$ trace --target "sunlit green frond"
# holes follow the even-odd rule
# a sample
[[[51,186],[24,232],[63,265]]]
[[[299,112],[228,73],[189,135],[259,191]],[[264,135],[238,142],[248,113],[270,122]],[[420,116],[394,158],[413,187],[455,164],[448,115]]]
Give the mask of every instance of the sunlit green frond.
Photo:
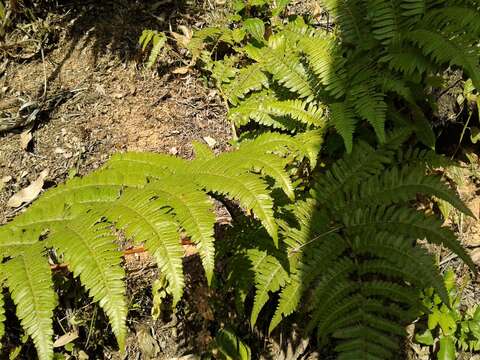
[[[177,230],[178,226],[174,221],[172,217],[167,215],[161,209],[167,204],[156,199],[158,192],[153,189],[139,191],[133,191],[130,189],[123,193],[121,197],[104,212],[110,221],[114,222],[119,229],[123,229],[128,237],[132,237],[137,244],[143,244],[155,258],[160,269],[168,281],[167,291],[172,294],[174,307],[183,294],[184,280],[182,264],[183,250],[180,244],[180,238]]]
[[[268,190],[267,185],[256,176],[247,173],[245,174],[234,176],[206,173],[198,173],[196,181],[209,191],[225,195],[239,201],[242,207],[254,213],[262,223],[276,244],[278,240],[277,227],[273,213],[273,202]]]
[[[27,335],[31,337],[37,351],[40,360],[50,360],[53,356],[53,337],[52,321],[53,311],[56,305],[56,300],[51,277],[51,271],[46,260],[42,255],[43,251],[43,247],[40,243],[25,249],[15,257],[7,262],[3,263],[0,268],[1,273],[11,294],[12,299],[16,306],[17,315]]]
[[[264,73],[261,64],[256,63],[249,66],[242,68],[235,77],[233,81],[226,87],[226,95],[229,99],[231,103],[236,105],[239,103],[239,99],[243,99],[246,94],[252,91],[260,90],[264,87],[268,87],[268,78]]]
[[[255,297],[250,320],[253,327],[255,325],[259,314],[269,298],[269,293],[277,291],[284,285],[288,275],[282,264],[274,257],[263,251],[261,251],[254,249],[248,251],[247,255],[252,264],[252,269],[255,274],[255,286],[256,288]]]
[[[175,218],[186,233],[196,245],[200,254],[206,274],[207,280],[210,284],[213,275],[215,250],[214,245],[214,232],[215,216],[213,212],[213,205],[211,200],[206,194],[199,190],[187,179],[180,175],[180,176],[168,178],[157,182],[153,182],[146,186],[146,190],[152,191],[157,200],[163,205],[169,206],[172,208]],[[183,283],[179,284],[178,288],[183,287]],[[177,263],[181,264],[180,259]]]
[[[94,300],[99,303],[108,317],[119,346],[123,348],[126,336],[126,324],[127,306],[125,296],[125,286],[123,280],[125,274],[123,269],[120,265],[122,255],[107,224],[103,223],[96,223],[97,217],[87,215],[64,223],[60,226],[55,226],[49,238],[49,243],[56,248],[64,257],[68,264],[69,268],[80,280]]]
[[[291,91],[297,93],[300,98],[310,100],[315,97],[315,93],[310,83],[306,68],[301,61],[300,56],[293,51],[283,51],[279,49],[272,50],[265,53],[262,63],[267,71],[272,75],[274,79]]]
[[[325,88],[333,97],[338,98],[342,97],[345,93],[345,66],[346,60],[339,52],[338,46],[333,37],[325,37],[319,38],[307,37],[301,41],[300,45],[303,51],[306,53],[309,64]]]

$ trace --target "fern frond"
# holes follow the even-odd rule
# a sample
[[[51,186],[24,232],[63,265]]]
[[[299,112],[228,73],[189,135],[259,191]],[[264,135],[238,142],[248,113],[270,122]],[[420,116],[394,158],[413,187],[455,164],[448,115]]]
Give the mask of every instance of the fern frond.
[[[398,37],[402,30],[402,21],[400,12],[398,10],[398,2],[391,0],[368,0],[368,15],[372,22],[372,28],[373,36],[384,45],[388,45],[393,40]]]
[[[244,98],[246,94],[252,91],[260,90],[264,87],[268,87],[268,79],[264,72],[263,73],[262,64],[256,63],[245,67],[239,70],[234,79],[226,88],[225,92],[227,97],[232,104],[238,105],[239,101]]]
[[[402,72],[407,76],[411,76],[415,74],[424,74],[427,70],[432,68],[432,64],[419,49],[405,45],[403,46],[390,48],[389,52],[384,55],[380,58],[380,62],[386,63],[390,70]]]
[[[337,43],[330,37],[315,38],[311,37],[304,37],[300,43],[301,49],[306,54],[310,66],[319,79],[322,84],[329,93],[335,98],[341,98],[345,93],[345,80],[346,72],[344,67],[346,60],[339,52]]]
[[[169,206],[173,209],[174,217],[196,245],[202,260],[202,263],[205,270],[208,283],[210,283],[213,275],[215,250],[214,245],[214,232],[215,216],[213,212],[213,203],[206,194],[200,191],[181,175],[176,177],[171,177],[158,182],[153,182],[145,187],[161,204]],[[183,282],[179,284],[178,288],[183,288]],[[181,293],[179,297],[175,297],[176,301],[180,299]],[[176,268],[181,271],[181,265]],[[177,263],[182,264],[179,258]]]
[[[158,195],[151,190],[142,191],[138,192],[128,188],[119,199],[105,210],[105,215],[120,229],[124,229],[127,236],[131,236],[135,240],[137,244],[143,244],[150,252],[157,261],[159,268],[166,278],[168,282],[166,289],[173,297],[173,305],[174,307],[183,294],[184,280],[182,264],[183,250],[181,246],[177,228],[178,226],[171,217],[164,214],[160,209],[165,205],[161,201],[153,200]]]
[[[369,122],[372,126],[380,143],[385,142],[385,126],[387,106],[384,99],[384,94],[377,89],[377,84],[373,81],[369,81],[364,79],[364,80],[357,84],[352,86],[348,95],[348,99],[355,109],[355,110],[361,117]]]
[[[255,176],[248,174],[244,174],[236,176],[221,175],[220,173],[214,175],[204,173],[197,175],[197,182],[209,191],[225,195],[239,201],[242,207],[253,212],[262,223],[276,244],[278,241],[277,225],[274,219],[273,210],[273,202],[269,194],[266,184]]]
[[[209,146],[204,143],[198,142],[199,141],[195,141],[191,143],[194,150],[196,160],[209,160],[215,157],[215,153],[213,151]]]
[[[262,62],[265,68],[273,77],[277,81],[291,91],[298,94],[299,98],[309,101],[315,98],[315,92],[310,83],[307,71],[298,54],[292,49],[289,51],[285,51],[281,48],[279,49],[272,50],[265,52]]]
[[[447,292],[442,277],[438,274],[433,257],[423,249],[418,247],[412,248],[410,242],[399,236],[394,236],[384,233],[380,233],[375,236],[367,236],[357,237],[353,243],[353,248],[356,253],[361,254],[370,254],[386,260],[398,269],[409,272],[406,278],[410,277],[411,283],[418,283],[420,288],[425,288],[432,285],[445,303],[449,303]]]
[[[51,271],[45,258],[42,256],[43,248],[42,244],[37,244],[25,249],[15,257],[7,262],[2,264],[0,268],[2,277],[6,279],[6,283],[16,307],[17,315],[25,331],[32,339],[38,354],[39,360],[50,360],[53,356],[53,337],[52,321],[53,311],[56,305],[56,300],[51,277]]]
[[[424,21],[430,26],[445,31],[462,33],[465,32],[474,39],[477,39],[480,31],[480,13],[471,7],[455,6],[449,6],[445,8],[433,9],[426,14]]]
[[[238,106],[230,109],[227,117],[238,127],[246,125],[252,120],[261,125],[270,127],[274,129],[289,131],[293,131],[297,124],[296,122],[284,117],[275,116],[270,112],[269,108],[264,106],[267,101],[275,101],[271,95],[262,92],[257,94],[254,94],[245,100]]]
[[[418,193],[430,196],[434,196],[449,202],[453,206],[469,216],[474,216],[470,209],[459,199],[455,192],[442,182],[439,176],[426,175],[424,167],[414,166],[405,166],[401,169],[394,167],[386,171],[380,177],[373,177],[367,181],[362,183],[351,193],[347,192],[345,199],[338,199],[339,209],[347,205],[351,210],[357,206],[379,204],[386,206],[395,203],[406,202],[415,199]]]
[[[318,154],[320,150],[323,140],[323,129],[317,129],[315,130],[309,130],[294,136],[284,134],[269,132],[255,134],[255,139],[254,141],[247,139],[242,140],[241,147],[245,153],[255,152],[274,153],[287,158],[293,161],[294,159],[301,160],[306,158],[310,161],[311,169],[315,167]]]
[[[420,16],[424,15],[424,14],[426,10],[426,0],[401,0],[400,4],[400,8],[402,11],[402,15],[405,17],[409,17]]]
[[[448,39],[439,34],[429,30],[419,29],[408,33],[406,37],[423,50],[424,54],[431,57],[436,63],[454,65],[461,67],[472,80],[476,88],[480,88],[480,70],[478,64],[478,56],[475,55],[468,52],[469,47],[464,46],[458,43],[458,39]]]
[[[120,347],[124,347],[126,334],[125,324],[127,312],[127,306],[125,296],[125,288],[123,280],[125,274],[121,265],[121,254],[114,242],[114,238],[106,224],[96,224],[98,217],[88,216],[77,218],[73,221],[65,222],[60,226],[54,227],[48,241],[63,254],[73,274],[78,276],[93,298],[105,310]]]
[[[431,242],[442,245],[456,253],[473,270],[475,266],[463,247],[460,244],[451,230],[442,226],[442,222],[438,219],[432,216],[426,216],[418,212],[406,207],[400,208],[379,206],[366,209],[359,209],[350,214],[345,214],[343,218],[345,224],[352,232],[361,231],[366,231],[375,229],[393,233],[399,235],[403,235],[417,239],[427,238]]]
[[[341,102],[335,103],[329,105],[330,113],[330,122],[341,136],[343,140],[348,154],[352,151],[353,143],[353,134],[355,130],[356,120],[353,108],[346,102]]]
[[[324,111],[321,106],[314,103],[310,103],[299,100],[286,100],[282,101],[276,100],[268,100],[262,105],[267,109],[269,113],[275,116],[289,116],[295,120],[315,127],[323,127],[325,123]]]
[[[365,30],[365,24],[362,20],[363,18],[362,14],[366,13],[364,8],[362,2],[354,2],[346,0],[325,0],[324,3],[330,13],[338,23],[342,37],[346,42],[354,44],[360,44],[364,40]]]
[[[252,326],[255,325],[259,314],[269,298],[269,292],[277,292],[284,284],[288,277],[288,275],[283,266],[276,258],[264,251],[260,251],[255,249],[251,249],[246,253],[252,264],[252,270],[255,274],[255,285],[256,289],[254,302],[250,318]]]

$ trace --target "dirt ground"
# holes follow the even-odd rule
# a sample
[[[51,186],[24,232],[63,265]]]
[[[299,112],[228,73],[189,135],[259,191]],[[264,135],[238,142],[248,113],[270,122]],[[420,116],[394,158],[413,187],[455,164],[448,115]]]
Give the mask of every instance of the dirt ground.
[[[48,169],[47,185],[61,182],[70,174],[83,174],[103,164],[112,153],[120,151],[153,151],[188,157],[192,156],[191,140],[204,141],[205,136],[214,139],[218,150],[225,149],[230,135],[230,126],[225,120],[225,111],[216,92],[206,87],[195,74],[175,75],[160,69],[164,74],[142,69],[140,51],[136,46],[137,33],[143,29],[142,16],[125,28],[119,26],[124,18],[138,9],[132,9],[124,2],[125,9],[121,7],[119,18],[110,19],[111,7],[95,7],[90,10],[99,13],[70,20],[56,48],[42,58],[24,63],[9,62],[0,81],[0,88],[4,89],[0,105],[14,102],[39,101],[43,98],[52,99],[48,109],[41,110],[31,131],[32,139],[26,148],[22,148],[22,129],[0,135],[0,178],[10,177],[0,195],[0,223],[5,222],[15,211],[4,206],[10,196],[36,179],[43,170]],[[118,35],[116,39],[106,31],[121,31],[125,32],[125,39]],[[120,50],[122,46],[126,48],[131,47],[132,51]],[[74,25],[89,20],[90,24]]]

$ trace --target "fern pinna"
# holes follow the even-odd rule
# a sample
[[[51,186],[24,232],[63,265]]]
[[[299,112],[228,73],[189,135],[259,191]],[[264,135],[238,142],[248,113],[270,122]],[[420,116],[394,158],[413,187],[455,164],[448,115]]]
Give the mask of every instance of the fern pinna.
[[[342,137],[348,152],[352,147],[354,133],[358,123],[367,121],[381,143],[385,140],[385,122],[397,119],[399,114],[414,125],[418,138],[432,148],[436,142],[426,116],[434,113],[435,103],[429,94],[434,83],[428,80],[451,67],[463,70],[465,75],[471,78],[475,87],[480,88],[480,78],[478,41],[480,34],[480,7],[477,1],[453,0],[432,1],[426,0],[322,0],[334,22],[324,27],[298,17],[283,24],[278,22],[269,25],[270,31],[263,31],[264,39],[250,35],[248,19],[233,29],[213,32],[208,29],[198,32],[191,47],[215,38],[213,50],[218,42],[229,43],[237,52],[220,60],[212,60],[210,51],[204,50],[202,58],[230,107],[229,118],[239,128],[253,121],[264,127],[300,132],[317,126],[323,127],[326,122],[333,126]]]
[[[278,242],[278,227],[274,217],[274,203],[270,194],[272,189],[279,188],[292,200],[295,196],[291,180],[286,168],[288,164],[307,158],[315,160],[322,137],[320,131],[299,138],[278,134],[264,134],[254,140],[244,141],[238,150],[215,156],[207,146],[197,143],[195,147],[197,158],[191,161],[159,154],[147,153],[127,153],[114,155],[102,169],[82,178],[75,178],[44,193],[40,199],[13,220],[0,228],[0,253],[3,260],[0,266],[2,286],[8,288],[17,309],[17,315],[25,331],[33,340],[40,359],[47,360],[53,358],[52,317],[56,302],[51,276],[47,250],[54,250],[63,258],[74,275],[78,277],[93,299],[104,309],[120,347],[125,346],[127,306],[125,297],[124,272],[121,266],[121,253],[112,232],[112,226],[123,231],[136,243],[143,244],[156,260],[158,266],[168,283],[166,291],[172,295],[175,305],[183,293],[184,279],[182,264],[183,250],[178,232],[183,231],[197,246],[208,281],[212,279],[215,252],[214,239],[215,216],[209,194],[216,194],[237,201],[242,208],[252,212],[262,223],[274,243]],[[0,319],[4,319],[2,306]]]
[[[288,205],[281,210],[284,220],[280,224],[280,243],[277,249],[267,241],[267,234],[255,227],[238,238],[236,244],[225,251],[236,251],[230,261],[230,281],[236,286],[239,305],[246,299],[250,287],[254,284],[254,295],[250,321],[254,326],[267,302],[277,301],[276,310],[270,316],[269,333],[284,319],[296,311],[300,312],[306,333],[315,331],[321,348],[331,336],[337,340],[334,344],[339,359],[390,359],[401,350],[399,339],[405,335],[405,326],[415,319],[421,306],[420,294],[423,288],[433,286],[441,296],[444,302],[448,303],[448,297],[433,256],[417,243],[417,239],[441,245],[459,255],[473,270],[474,265],[452,231],[442,225],[442,221],[433,215],[429,215],[413,207],[418,193],[444,199],[467,215],[472,216],[471,212],[439,177],[427,171],[427,164],[437,160],[437,156],[425,151],[413,150],[397,151],[394,140],[390,140],[378,150],[363,142],[356,143],[352,153],[335,163],[328,171],[318,175],[309,197],[292,205]],[[270,293],[278,293],[273,299]]]

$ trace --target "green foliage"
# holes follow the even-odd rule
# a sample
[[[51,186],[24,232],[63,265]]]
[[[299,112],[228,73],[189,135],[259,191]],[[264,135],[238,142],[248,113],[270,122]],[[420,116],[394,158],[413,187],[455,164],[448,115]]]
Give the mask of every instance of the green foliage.
[[[426,289],[423,293],[422,303],[428,311],[420,320],[416,326],[417,334],[416,332],[415,339],[418,343],[429,346],[435,346],[435,339],[439,339],[438,353],[437,359],[456,359],[456,349],[466,351],[480,351],[480,307],[478,304],[465,310],[461,309],[461,301],[463,289],[468,283],[468,279],[458,288],[454,272],[450,269],[444,273],[444,281],[448,296],[449,303],[445,303],[433,288]]]
[[[147,29],[144,29],[141,36],[139,39],[139,44],[141,48],[142,52],[146,52],[147,48],[151,45],[151,49],[149,50],[149,54],[148,59],[146,63],[146,67],[150,68],[156,63],[157,59],[165,45],[167,41],[167,37],[166,37],[165,33]]]
[[[234,7],[239,13],[233,17],[231,28],[217,29],[214,35],[207,28],[194,35],[192,49],[200,44],[204,68],[212,73],[217,86],[230,107],[229,118],[240,129],[253,120],[264,127],[300,132],[330,123],[342,137],[348,152],[352,149],[353,135],[358,125],[365,122],[373,129],[380,143],[385,142],[385,124],[401,115],[417,133],[418,138],[432,149],[435,144],[435,138],[426,118],[435,110],[435,101],[425,101],[431,88],[426,78],[452,67],[462,69],[477,88],[480,84],[478,38],[480,34],[480,15],[478,5],[468,2],[451,0],[438,2],[409,1],[361,0],[350,1],[324,0],[324,4],[335,21],[335,32],[326,30],[300,18],[278,20],[271,12],[266,1],[247,3],[251,7],[256,7],[257,18],[248,18],[247,5]],[[314,114],[322,119],[313,123],[283,107],[284,101],[301,101],[303,109],[323,112]],[[219,43],[225,43],[235,54],[223,57]]]
[[[250,322],[255,325],[265,305],[273,301],[271,293],[277,293],[277,306],[269,325],[269,332],[273,331],[284,318],[297,311],[306,325],[306,331],[316,333],[322,346],[333,336],[339,359],[392,358],[399,349],[399,339],[405,335],[404,326],[414,319],[423,306],[419,294],[426,287],[432,287],[446,306],[450,303],[448,290],[439,274],[433,256],[416,242],[424,239],[428,242],[442,245],[457,254],[474,270],[473,263],[451,230],[443,226],[437,217],[425,214],[411,205],[419,194],[441,198],[471,217],[471,212],[439,177],[428,172],[429,156],[424,152],[397,149],[406,135],[402,132],[391,135],[385,144],[376,149],[363,142],[358,142],[351,153],[333,164],[328,171],[318,174],[310,197],[282,209],[283,219],[280,223],[279,248],[272,247],[265,232],[263,236],[256,226],[239,237],[234,247],[236,254],[231,262],[230,277],[238,290],[239,302],[243,301],[250,284],[254,283],[255,292]]]
[[[220,358],[227,360],[251,360],[251,351],[249,347],[231,331],[227,329],[221,329],[217,334],[215,338],[215,345],[223,356]]]
[[[124,272],[121,266],[121,252],[112,231],[112,227],[123,231],[133,243],[143,245],[154,256],[163,277],[165,291],[172,295],[174,307],[182,296],[184,285],[182,264],[183,250],[180,240],[181,232],[197,245],[208,282],[212,279],[215,258],[214,233],[215,215],[211,198],[208,194],[236,201],[245,210],[253,213],[262,224],[273,241],[272,245],[278,242],[278,225],[274,215],[274,204],[271,191],[277,188],[291,198],[295,197],[291,179],[287,172],[289,166],[310,156],[310,148],[322,139],[320,133],[310,133],[309,138],[275,134],[264,134],[254,140],[246,140],[237,150],[216,156],[206,145],[196,144],[197,159],[190,161],[164,155],[148,153],[127,153],[114,155],[104,167],[83,178],[75,178],[47,192],[26,211],[0,228],[1,279],[4,287],[8,288],[17,309],[17,315],[25,331],[33,340],[40,359],[53,359],[52,316],[56,303],[48,260],[52,251],[67,263],[69,268],[105,312],[121,349],[125,346],[127,306],[125,296]],[[4,319],[2,306],[0,319]]]

